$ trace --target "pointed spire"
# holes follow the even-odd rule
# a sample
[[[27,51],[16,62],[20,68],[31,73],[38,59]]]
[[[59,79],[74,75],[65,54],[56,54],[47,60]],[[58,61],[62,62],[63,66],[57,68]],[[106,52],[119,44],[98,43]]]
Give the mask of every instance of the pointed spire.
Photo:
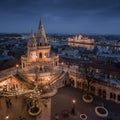
[[[32,42],[32,44],[36,42],[36,38],[35,38],[33,30],[31,30],[31,33],[28,41],[28,45],[30,43],[31,44]]]
[[[40,21],[39,24],[38,29],[41,29],[42,26],[43,28],[42,23],[42,19],[40,17]]]
[[[40,20],[37,33],[37,39],[38,45],[40,43],[44,44],[48,43],[46,36],[46,34],[44,28],[42,24],[42,20],[40,18]]]
[[[30,38],[34,38],[34,33],[32,29],[31,31]]]

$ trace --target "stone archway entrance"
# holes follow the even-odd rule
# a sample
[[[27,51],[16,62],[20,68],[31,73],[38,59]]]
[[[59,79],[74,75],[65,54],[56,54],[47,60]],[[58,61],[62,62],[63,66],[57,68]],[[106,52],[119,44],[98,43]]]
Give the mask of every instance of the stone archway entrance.
[[[68,78],[70,79],[65,80],[65,86],[74,86],[75,84],[75,82],[73,78]]]

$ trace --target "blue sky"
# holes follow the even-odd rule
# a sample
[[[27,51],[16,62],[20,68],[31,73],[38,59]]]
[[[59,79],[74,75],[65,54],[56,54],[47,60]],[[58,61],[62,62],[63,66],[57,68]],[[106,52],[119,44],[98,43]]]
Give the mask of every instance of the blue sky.
[[[100,34],[120,34],[120,0],[0,0],[0,32],[18,32],[16,33],[30,32],[32,28],[35,32],[37,28],[41,16],[46,32],[49,33],[79,33]]]

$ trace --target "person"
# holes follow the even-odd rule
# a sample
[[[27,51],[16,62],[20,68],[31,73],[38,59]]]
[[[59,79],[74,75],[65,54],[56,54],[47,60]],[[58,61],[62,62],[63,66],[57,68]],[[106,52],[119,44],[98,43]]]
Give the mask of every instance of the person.
[[[59,116],[56,112],[55,116],[55,120],[59,120]]]

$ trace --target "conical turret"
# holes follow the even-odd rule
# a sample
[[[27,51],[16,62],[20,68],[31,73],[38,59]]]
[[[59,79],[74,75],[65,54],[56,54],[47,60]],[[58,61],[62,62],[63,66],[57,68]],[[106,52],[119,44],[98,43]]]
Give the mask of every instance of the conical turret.
[[[28,51],[32,51],[31,50],[33,51],[37,49],[37,43],[36,39],[34,35],[34,34],[33,30],[30,35],[30,37],[27,44]]]
[[[30,38],[34,38],[34,33],[35,32],[31,31]]]
[[[37,37],[37,45],[40,46],[44,46],[48,44],[48,40],[47,40],[45,31],[43,26],[42,23],[41,18],[39,23],[36,39]]]

